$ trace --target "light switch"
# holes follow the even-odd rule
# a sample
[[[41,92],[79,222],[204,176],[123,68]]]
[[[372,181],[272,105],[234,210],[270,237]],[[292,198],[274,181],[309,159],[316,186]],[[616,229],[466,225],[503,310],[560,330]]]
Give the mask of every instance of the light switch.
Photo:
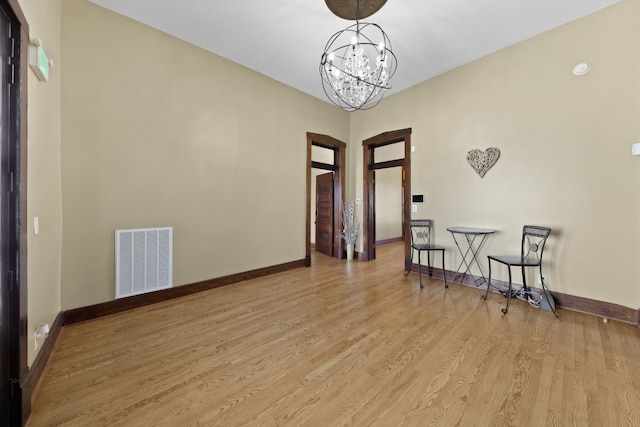
[[[33,222],[34,229],[33,227],[34,236],[39,234],[39,219],[38,217],[34,217]]]

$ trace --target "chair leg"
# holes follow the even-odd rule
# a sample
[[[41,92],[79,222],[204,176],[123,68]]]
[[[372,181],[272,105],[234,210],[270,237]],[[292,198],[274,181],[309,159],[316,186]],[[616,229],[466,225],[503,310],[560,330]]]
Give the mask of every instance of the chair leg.
[[[420,288],[423,289],[423,287],[421,275],[421,252],[422,251],[418,250],[418,268],[419,278]]]
[[[413,247],[411,247],[411,253],[410,257],[411,261],[408,266],[408,267],[405,271],[404,276],[407,277],[411,270],[413,258]]]
[[[428,259],[428,273],[431,278],[433,270],[431,265],[430,258],[431,250],[427,251]]]
[[[509,283],[507,297],[507,302],[506,307],[502,310],[503,314],[507,314],[511,297],[512,283],[511,266],[508,266],[509,278]]]
[[[555,309],[555,304],[552,305],[548,295],[550,292],[546,286],[545,280],[541,280],[542,284],[542,293],[547,301],[547,302],[552,309],[553,313],[554,313],[555,317],[559,317]],[[541,267],[540,265],[540,273],[539,273],[541,278],[543,277]]]
[[[488,275],[487,286],[485,294],[482,298],[484,300],[486,300],[488,295],[489,290],[491,283],[491,260],[492,259],[488,258],[489,269],[488,270]]]
[[[441,251],[442,261],[442,268],[443,280],[445,288],[448,288],[448,285],[446,281],[446,277],[445,260],[445,256],[444,250]]]

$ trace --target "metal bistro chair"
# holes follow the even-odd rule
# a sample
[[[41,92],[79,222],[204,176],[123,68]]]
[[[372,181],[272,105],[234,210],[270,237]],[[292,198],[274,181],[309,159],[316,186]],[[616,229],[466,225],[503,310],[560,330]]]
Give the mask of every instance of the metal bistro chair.
[[[520,256],[498,255],[488,255],[489,268],[488,285],[483,299],[486,300],[491,282],[491,262],[495,261],[508,266],[509,276],[509,283],[508,290],[506,295],[507,301],[506,307],[501,311],[506,315],[512,295],[512,282],[511,267],[521,267],[523,284],[522,290],[529,292],[526,282],[525,267],[538,267],[540,276],[542,279],[542,258],[546,241],[551,231],[550,228],[528,225],[523,226],[521,250]],[[549,300],[547,293],[550,293],[543,279],[541,281],[543,288],[543,293],[554,313],[557,317],[554,307]]]
[[[440,251],[442,255],[442,262],[443,280],[446,288],[447,287],[445,269],[444,253],[445,247],[435,245],[431,244],[431,226],[432,220],[428,219],[409,220],[409,226],[411,237],[411,261],[413,262],[414,251],[418,251],[418,270],[420,282],[420,286],[421,290],[423,287],[421,275],[421,251],[427,251],[428,271],[429,276],[432,276],[433,270],[431,263],[431,251]],[[405,273],[405,277],[408,275],[411,269],[411,263],[408,270]]]

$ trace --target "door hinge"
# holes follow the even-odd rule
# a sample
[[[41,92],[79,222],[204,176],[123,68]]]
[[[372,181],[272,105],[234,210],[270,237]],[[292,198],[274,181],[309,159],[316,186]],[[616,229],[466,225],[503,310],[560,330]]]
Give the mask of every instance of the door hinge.
[[[11,84],[15,84],[15,61],[16,55],[15,57],[16,51],[16,39],[12,36],[10,36],[10,42],[11,44],[10,49],[9,72],[9,83]]]
[[[9,379],[10,399],[14,399],[20,395],[20,383],[19,379],[11,378]]]

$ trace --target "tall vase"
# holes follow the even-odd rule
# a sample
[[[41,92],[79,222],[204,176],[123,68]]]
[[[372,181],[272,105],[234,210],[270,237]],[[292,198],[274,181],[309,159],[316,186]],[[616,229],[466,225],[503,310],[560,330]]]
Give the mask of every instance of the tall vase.
[[[354,244],[346,244],[347,261],[348,260],[353,260],[354,250]]]

